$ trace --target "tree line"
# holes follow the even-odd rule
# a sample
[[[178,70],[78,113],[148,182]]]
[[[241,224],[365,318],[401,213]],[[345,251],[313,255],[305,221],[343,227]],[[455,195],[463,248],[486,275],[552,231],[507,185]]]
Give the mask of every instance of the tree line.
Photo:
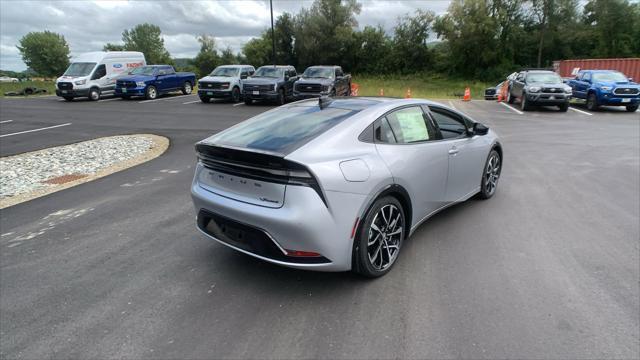
[[[589,0],[585,3],[578,0],[452,0],[445,14],[438,16],[431,11],[421,10],[398,18],[390,34],[380,26],[366,26],[360,29],[356,19],[363,5],[355,0],[315,0],[309,8],[304,8],[296,14],[284,13],[275,19],[275,63],[296,66],[300,71],[313,64],[336,64],[356,74],[408,74],[430,72],[460,77],[489,80],[497,79],[521,67],[549,67],[554,60],[576,58],[640,57],[640,3],[627,0]],[[200,50],[194,59],[173,59],[165,47],[159,26],[145,23],[123,31],[121,44],[108,43],[104,47],[105,51],[127,50],[143,52],[149,64],[173,64],[182,70],[192,70],[202,77],[221,64],[246,63],[259,66],[272,63],[272,32],[267,29],[244,45],[241,53],[236,54],[229,48],[218,50],[214,37],[207,34],[199,35]],[[47,31],[26,34],[17,46],[28,67],[45,76],[58,76],[68,66],[69,48],[63,36]]]

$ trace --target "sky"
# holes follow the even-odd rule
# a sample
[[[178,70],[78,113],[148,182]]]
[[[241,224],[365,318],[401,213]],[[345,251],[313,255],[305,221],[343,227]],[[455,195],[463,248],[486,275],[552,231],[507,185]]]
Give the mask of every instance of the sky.
[[[239,52],[244,44],[270,26],[269,0],[185,0],[177,1],[158,0],[154,1],[116,0],[34,1],[12,0],[0,0],[0,69],[19,71],[27,69],[16,47],[20,38],[29,32],[47,30],[62,34],[70,46],[71,55],[92,51],[100,51],[106,42],[121,43],[121,32],[141,23],[148,22],[160,26],[166,47],[174,58],[192,58],[198,53],[199,45],[195,36],[199,34],[210,34],[215,36],[219,48],[231,47],[235,52]],[[450,0],[359,0],[363,7],[357,18],[360,28],[369,25],[380,25],[390,33],[399,17],[413,13],[418,9],[430,10],[438,14],[445,13]],[[283,12],[297,13],[301,8],[311,6],[313,0],[273,0],[274,18]]]

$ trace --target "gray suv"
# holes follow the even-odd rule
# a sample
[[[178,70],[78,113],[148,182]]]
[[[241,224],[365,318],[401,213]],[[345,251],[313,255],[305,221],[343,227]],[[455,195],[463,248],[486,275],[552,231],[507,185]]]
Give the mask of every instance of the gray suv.
[[[508,103],[513,104],[516,98],[520,99],[522,111],[529,111],[533,105],[545,105],[558,106],[561,111],[565,112],[569,109],[569,104],[572,94],[572,88],[563,83],[561,76],[552,71],[542,70],[529,70],[522,71],[510,82],[507,97]]]
[[[293,98],[293,85],[298,79],[298,75],[296,70],[293,66],[285,65],[274,66],[269,64],[268,66],[263,66],[257,69],[254,75],[244,81],[242,90],[244,101],[246,105],[251,105],[254,100],[261,101],[274,101],[282,106],[288,100]]]

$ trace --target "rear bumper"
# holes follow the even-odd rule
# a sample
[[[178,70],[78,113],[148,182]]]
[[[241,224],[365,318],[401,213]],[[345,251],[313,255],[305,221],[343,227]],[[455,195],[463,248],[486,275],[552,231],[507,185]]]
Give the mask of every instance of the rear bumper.
[[[351,267],[353,241],[350,237],[353,224],[365,199],[365,195],[326,192],[328,203],[334,201],[349,205],[329,210],[313,189],[303,186],[287,185],[285,202],[281,208],[271,208],[247,203],[217,194],[200,186],[198,182],[194,181],[191,188],[191,194],[198,217],[198,229],[210,238],[236,250],[272,263],[293,268],[323,271],[349,271]],[[261,236],[263,245],[270,248],[266,250],[254,244],[250,246],[225,239],[214,227],[207,228],[209,214],[220,215],[230,220],[264,232],[268,236]],[[325,259],[316,259],[314,263],[310,263],[308,258],[287,256],[287,250],[293,250],[318,253]],[[198,164],[196,174],[203,169],[202,165]],[[268,244],[269,240],[276,245]]]
[[[114,93],[117,96],[144,96],[145,94],[146,88],[144,87],[126,88],[116,87]]]
[[[232,90],[198,90],[198,94],[200,97],[207,98],[231,98],[232,94]]]
[[[57,89],[56,87],[56,95],[62,97],[88,97],[89,93],[89,88],[85,89],[75,89],[65,90]]]

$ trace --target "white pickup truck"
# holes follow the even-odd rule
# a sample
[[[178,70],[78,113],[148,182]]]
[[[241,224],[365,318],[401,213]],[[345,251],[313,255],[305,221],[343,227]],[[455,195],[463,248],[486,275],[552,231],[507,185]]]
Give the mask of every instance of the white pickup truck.
[[[245,79],[254,74],[255,70],[253,66],[249,65],[225,65],[217,67],[207,76],[198,81],[198,94],[201,101],[207,103],[213,98],[223,98],[230,99],[235,103],[241,101],[242,93],[242,84]]]

